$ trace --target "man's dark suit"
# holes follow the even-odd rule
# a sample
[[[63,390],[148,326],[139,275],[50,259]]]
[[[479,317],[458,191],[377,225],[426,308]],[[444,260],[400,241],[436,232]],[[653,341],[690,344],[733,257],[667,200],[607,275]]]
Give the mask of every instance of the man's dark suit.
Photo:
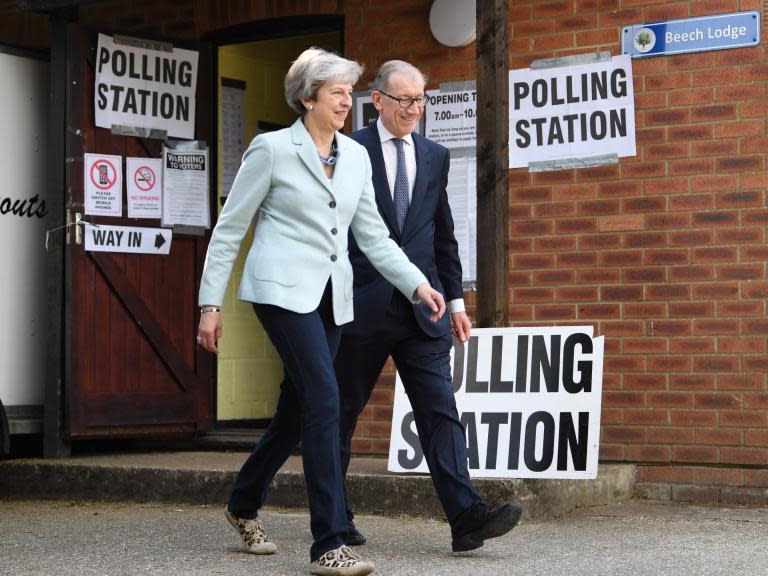
[[[354,322],[345,325],[335,364],[341,399],[341,444],[343,474],[349,465],[352,437],[358,417],[365,405],[389,355],[393,357],[414,411],[416,425],[437,493],[449,522],[481,499],[468,478],[465,433],[459,420],[452,388],[449,355],[452,343],[449,313],[433,324],[429,319],[431,313],[426,306],[412,304],[376,271],[350,237],[349,254],[354,270]],[[441,292],[447,301],[462,298],[461,266],[446,189],[450,156],[447,149],[416,134],[412,134],[417,167],[411,200],[402,232],[398,232],[391,189],[389,185],[377,125],[373,124],[352,134],[352,138],[367,148],[372,164],[372,176],[378,208],[394,239],[410,259],[428,278],[432,287]]]

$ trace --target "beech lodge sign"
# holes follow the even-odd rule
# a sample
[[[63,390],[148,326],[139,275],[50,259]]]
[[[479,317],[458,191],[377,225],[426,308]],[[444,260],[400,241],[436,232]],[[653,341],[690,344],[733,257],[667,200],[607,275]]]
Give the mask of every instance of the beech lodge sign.
[[[474,477],[546,478],[595,478],[597,474],[601,405],[604,337],[594,337],[591,326],[474,329],[468,343],[455,342],[452,355],[453,388],[460,419],[466,433],[469,474]],[[398,374],[396,383],[388,467],[389,471],[426,473],[428,469],[416,429],[412,409]]]
[[[131,43],[119,43],[112,37],[99,33],[96,64],[95,89],[95,104],[96,126],[111,129],[113,125],[165,130],[168,137],[194,139],[195,96],[198,60],[198,52],[173,47],[170,51],[136,46],[143,41],[132,39]]]

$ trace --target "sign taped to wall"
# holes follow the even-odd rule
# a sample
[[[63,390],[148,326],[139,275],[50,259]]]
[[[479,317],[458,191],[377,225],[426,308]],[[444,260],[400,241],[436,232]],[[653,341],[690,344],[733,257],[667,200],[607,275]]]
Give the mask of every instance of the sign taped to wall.
[[[84,176],[85,188],[85,214],[108,216],[122,216],[122,156],[88,153],[84,153],[84,159],[85,172]]]
[[[195,108],[195,96],[198,61],[198,52],[175,48],[171,52],[116,43],[111,36],[99,34],[97,51],[95,83],[95,114],[97,127],[109,128],[118,125],[165,130],[169,136],[189,139],[194,138]]]
[[[630,55],[621,55],[608,60],[561,67],[510,70],[509,75],[509,168],[526,167],[529,163],[593,157],[616,152],[619,157],[636,155],[633,78]]]
[[[592,326],[474,329],[468,343],[454,342],[451,360],[453,387],[460,420],[466,431],[469,476],[482,477],[595,479],[597,471],[600,425],[604,337],[593,337]],[[419,440],[410,403],[398,374],[396,383],[388,466],[388,471],[428,473],[428,469]]]

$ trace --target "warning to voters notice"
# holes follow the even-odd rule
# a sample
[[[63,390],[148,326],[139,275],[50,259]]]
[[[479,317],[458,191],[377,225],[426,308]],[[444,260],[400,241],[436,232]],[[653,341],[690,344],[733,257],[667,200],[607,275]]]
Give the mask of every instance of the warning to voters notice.
[[[163,172],[162,215],[161,222],[163,226],[181,225],[210,228],[208,173],[208,150],[183,150],[163,148]]]
[[[542,69],[519,69],[509,71],[509,168],[524,167],[533,162],[585,158],[615,153],[620,157],[636,155],[635,137],[633,81],[630,56],[616,56],[610,60],[576,65]]]

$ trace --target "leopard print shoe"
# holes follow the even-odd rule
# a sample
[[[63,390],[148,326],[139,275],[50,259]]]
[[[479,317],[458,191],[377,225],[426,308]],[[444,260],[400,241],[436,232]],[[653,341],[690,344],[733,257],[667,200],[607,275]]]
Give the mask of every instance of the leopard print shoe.
[[[240,518],[231,513],[228,509],[225,509],[225,515],[230,524],[239,532],[240,537],[248,552],[253,554],[264,555],[276,553],[277,548],[273,542],[268,541],[266,534],[258,518],[250,519]]]
[[[318,576],[364,576],[372,573],[375,569],[374,564],[365,560],[360,556],[345,545],[327,552],[311,563],[310,568],[310,574]]]

